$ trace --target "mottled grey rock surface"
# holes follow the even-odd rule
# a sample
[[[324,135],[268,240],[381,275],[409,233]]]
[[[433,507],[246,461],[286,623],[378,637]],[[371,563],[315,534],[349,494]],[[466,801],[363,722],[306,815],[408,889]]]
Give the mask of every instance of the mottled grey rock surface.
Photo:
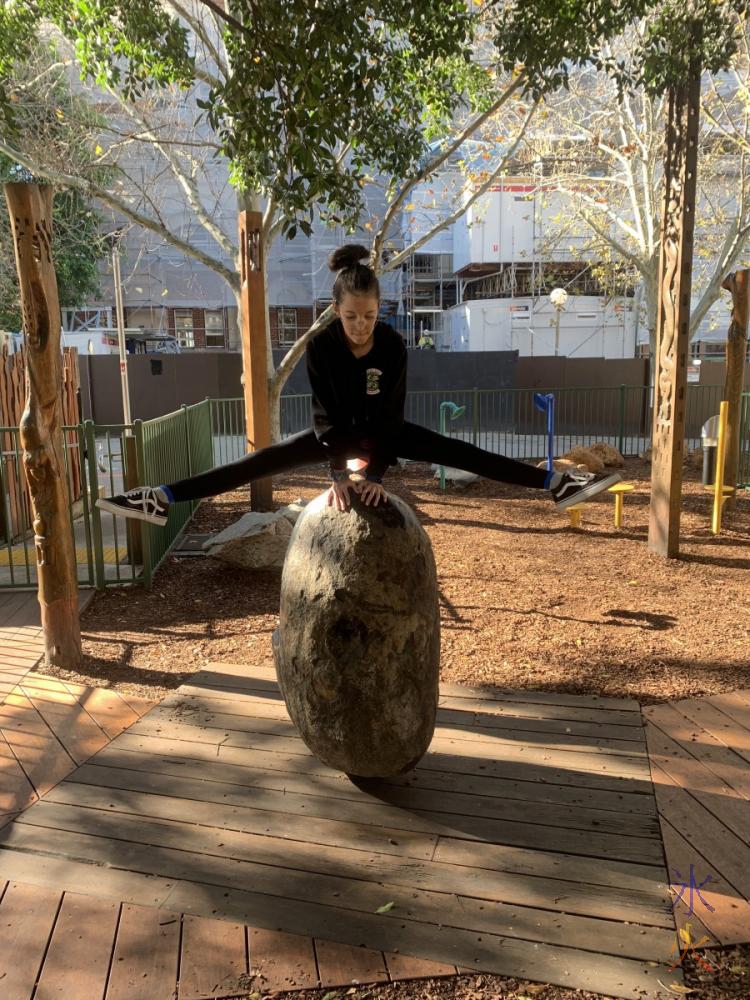
[[[235,566],[247,568],[282,568],[295,521],[304,508],[304,501],[299,500],[275,512],[249,512],[204,543],[203,548],[208,556]]]
[[[351,509],[343,512],[327,506],[325,492],[309,503],[296,522],[282,573],[279,629],[274,634],[274,653],[280,686],[291,717],[309,748],[325,763],[348,774],[366,777],[385,777],[400,774],[414,766],[428,748],[434,731],[438,694],[440,643],[437,577],[430,540],[410,507],[394,495],[376,507],[364,505],[355,494]]]

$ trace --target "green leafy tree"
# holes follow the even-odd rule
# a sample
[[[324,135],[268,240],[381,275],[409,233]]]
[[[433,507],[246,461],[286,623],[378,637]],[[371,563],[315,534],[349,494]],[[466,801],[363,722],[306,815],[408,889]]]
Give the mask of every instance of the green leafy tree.
[[[648,6],[643,0],[539,0],[531,17],[523,0],[490,0],[482,5],[456,0],[310,0],[293,4],[253,0],[166,0],[158,6],[131,0],[34,0],[5,6],[0,14],[0,149],[54,183],[94,197],[213,268],[238,292],[235,234],[223,230],[204,201],[200,180],[200,155],[222,156],[238,193],[239,206],[263,210],[266,248],[275,236],[309,232],[316,205],[324,218],[352,229],[363,213],[369,176],[389,177],[386,212],[373,231],[373,263],[380,271],[397,267],[410,248],[384,262],[382,256],[414,187],[446,166],[465,140],[515,97],[524,98],[523,120],[543,95],[566,83],[572,68],[590,61],[604,65],[600,42],[621,30]],[[127,138],[119,120],[99,136],[88,128],[87,157],[51,161],[39,143],[32,149],[17,124],[18,72],[42,29],[68,41],[90,94],[107,95],[122,120],[131,123]],[[116,159],[125,141],[148,143],[173,173],[197,221],[222,251],[213,253],[172,230],[158,206],[154,187],[134,193],[132,175]],[[200,108],[186,131],[164,128],[161,110],[181,90],[183,106]],[[302,337],[268,380],[272,404],[305,345]],[[92,174],[100,163],[112,164],[114,181],[102,185]],[[450,206],[440,225],[447,225],[462,213]],[[493,178],[486,170],[472,193]],[[436,135],[445,141],[427,146]]]

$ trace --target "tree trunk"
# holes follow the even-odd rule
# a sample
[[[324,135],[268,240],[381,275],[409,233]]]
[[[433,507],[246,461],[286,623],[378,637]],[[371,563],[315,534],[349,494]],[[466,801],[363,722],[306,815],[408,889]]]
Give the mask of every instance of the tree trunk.
[[[9,183],[4,186],[13,233],[27,353],[26,404],[20,425],[20,437],[23,449],[23,463],[31,498],[38,579],[38,592],[45,645],[45,664],[75,669],[81,666],[81,652],[75,550],[70,524],[70,504],[63,445],[61,390],[62,386],[61,335],[61,318],[55,272],[51,254],[53,190],[32,184]]]
[[[255,451],[270,445],[268,359],[264,272],[265,266],[262,235],[262,215],[258,212],[241,211],[239,223],[240,247],[239,251],[241,283],[241,323],[246,437],[247,451]],[[273,507],[272,479],[268,478],[251,482],[251,507],[253,511],[270,511]]]
[[[750,270],[744,269],[726,276],[721,286],[732,293],[732,312],[727,338],[725,382],[722,399],[729,401],[725,458],[725,484],[736,487],[738,475],[742,410],[742,398],[745,362],[748,343],[748,319],[750,287]],[[725,511],[733,509],[735,498],[733,494],[725,503]]]

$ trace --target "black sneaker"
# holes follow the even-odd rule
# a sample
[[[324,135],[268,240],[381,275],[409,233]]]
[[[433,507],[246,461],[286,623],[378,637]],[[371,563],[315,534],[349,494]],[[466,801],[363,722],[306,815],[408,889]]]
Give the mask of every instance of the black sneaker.
[[[163,495],[162,491],[152,487],[143,487],[130,490],[123,494],[96,500],[97,507],[115,514],[144,521],[161,526],[166,524],[170,504]]]
[[[578,503],[586,501],[623,479],[621,473],[597,474],[577,470],[563,473],[559,484],[550,490],[557,509],[562,511]]]

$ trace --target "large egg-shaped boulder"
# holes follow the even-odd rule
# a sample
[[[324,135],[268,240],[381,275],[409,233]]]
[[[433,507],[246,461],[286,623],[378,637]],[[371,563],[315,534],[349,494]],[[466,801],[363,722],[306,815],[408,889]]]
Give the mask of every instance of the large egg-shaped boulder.
[[[321,761],[354,777],[385,777],[397,775],[415,766],[429,746],[435,727],[439,680],[440,630],[436,568],[430,541],[411,508],[396,496],[368,507],[355,495],[350,508],[343,512],[327,505],[325,492],[308,504],[296,522],[282,571],[279,627],[272,640],[280,687],[290,716],[306,744]]]

